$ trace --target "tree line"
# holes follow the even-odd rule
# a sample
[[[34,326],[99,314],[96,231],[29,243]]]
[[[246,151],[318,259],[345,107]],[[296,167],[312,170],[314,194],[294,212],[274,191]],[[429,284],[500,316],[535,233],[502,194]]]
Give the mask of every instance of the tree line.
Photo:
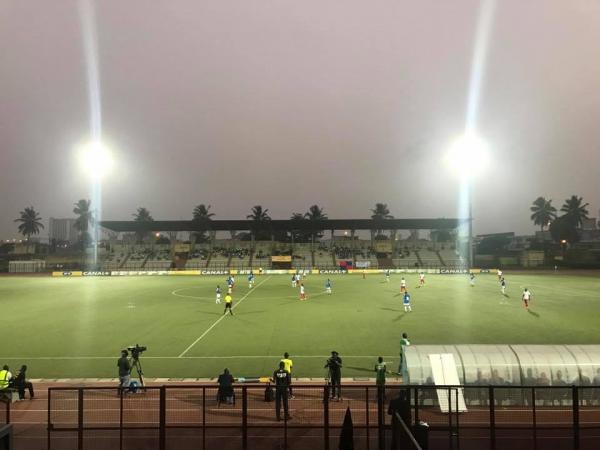
[[[589,203],[583,203],[583,198],[573,194],[571,197],[566,199],[560,210],[561,216],[553,205],[551,199],[547,199],[541,196],[536,199],[530,208],[532,213],[530,217],[534,224],[540,226],[540,230],[544,232],[544,228],[548,228],[554,241],[571,243],[578,242],[580,238],[580,230],[584,219],[588,218],[588,209]]]
[[[329,218],[323,208],[316,204],[309,207],[305,213],[295,212],[290,217],[292,224],[306,221],[310,221],[314,224],[312,232],[297,230],[292,226],[290,238],[298,242],[312,242],[323,235],[323,229],[320,225]],[[79,242],[86,246],[91,240],[89,231],[96,219],[91,208],[91,200],[82,199],[74,204],[73,212],[76,217],[74,227],[79,231]],[[265,223],[271,220],[268,209],[260,205],[254,205],[246,218],[252,222],[250,234],[237,237],[260,240],[272,238],[265,230]],[[44,227],[41,216],[31,205],[22,211],[15,222],[19,223],[18,230],[27,240],[32,236],[39,234]],[[192,210],[192,220],[196,225],[197,231],[192,235],[198,243],[208,241],[207,233],[210,229],[210,222],[215,215],[211,210],[211,205],[199,204]],[[371,213],[371,218],[376,220],[393,219],[386,203],[376,203],[374,208],[370,209]],[[136,212],[132,214],[134,221],[142,223],[153,222],[154,218],[148,209],[144,207],[138,207]],[[150,232],[136,232],[138,241],[142,241],[149,236]],[[381,234],[381,230],[377,230],[377,234]]]

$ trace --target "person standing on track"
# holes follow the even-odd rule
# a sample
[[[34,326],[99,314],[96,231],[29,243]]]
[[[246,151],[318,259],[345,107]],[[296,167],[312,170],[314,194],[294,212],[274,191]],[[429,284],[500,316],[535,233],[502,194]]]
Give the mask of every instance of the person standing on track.
[[[279,361],[284,363],[284,369],[290,374],[289,381],[289,396],[290,400],[296,398],[293,396],[292,387],[292,378],[291,374],[293,366],[293,361],[288,357],[290,356],[288,352],[284,352],[284,357],[281,361]]]
[[[129,354],[127,350],[121,350],[121,356],[118,360],[117,364],[119,377],[119,392],[122,393],[127,389],[128,389],[131,381],[131,367],[128,358]]]
[[[330,398],[333,399],[341,400],[341,376],[342,360],[339,355],[336,351],[331,351],[331,357],[327,361],[324,367],[328,369],[328,373],[331,389]]]
[[[275,406],[276,410],[276,417],[279,422],[281,419],[281,406],[283,402],[284,415],[286,421],[292,419],[289,414],[288,399],[288,395],[290,380],[291,377],[289,372],[285,370],[285,364],[282,360],[279,364],[279,369],[274,372],[271,380],[274,381],[276,386],[276,402]]]

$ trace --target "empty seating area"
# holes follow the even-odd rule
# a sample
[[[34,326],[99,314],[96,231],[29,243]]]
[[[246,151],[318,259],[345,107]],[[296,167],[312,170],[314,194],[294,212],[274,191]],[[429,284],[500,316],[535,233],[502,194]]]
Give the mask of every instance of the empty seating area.
[[[297,268],[309,268],[312,266],[311,245],[310,243],[298,243],[294,245],[294,249],[292,259],[292,267]]]

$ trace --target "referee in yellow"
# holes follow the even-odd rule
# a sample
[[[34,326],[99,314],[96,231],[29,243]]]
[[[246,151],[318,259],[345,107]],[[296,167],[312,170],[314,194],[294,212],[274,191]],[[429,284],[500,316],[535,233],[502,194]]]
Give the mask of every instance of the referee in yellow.
[[[225,303],[224,316],[229,310],[230,315],[233,315],[232,308],[232,297],[230,293],[228,293],[225,297]]]
[[[284,356],[284,357],[281,361],[284,365],[284,370],[288,372],[290,374],[289,381],[288,390],[289,388],[289,395],[290,399],[294,399],[294,397],[292,391],[292,379],[291,372],[292,374],[293,363],[292,359],[289,358],[289,353],[285,351]]]

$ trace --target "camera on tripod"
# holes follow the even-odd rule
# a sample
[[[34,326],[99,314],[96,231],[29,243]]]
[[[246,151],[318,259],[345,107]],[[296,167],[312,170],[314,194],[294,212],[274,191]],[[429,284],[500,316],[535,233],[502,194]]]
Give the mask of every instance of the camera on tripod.
[[[143,352],[147,350],[147,346],[141,346],[138,344],[134,345],[136,346],[130,346],[126,348],[131,352],[131,354],[133,359],[135,360],[139,359],[139,357]]]

